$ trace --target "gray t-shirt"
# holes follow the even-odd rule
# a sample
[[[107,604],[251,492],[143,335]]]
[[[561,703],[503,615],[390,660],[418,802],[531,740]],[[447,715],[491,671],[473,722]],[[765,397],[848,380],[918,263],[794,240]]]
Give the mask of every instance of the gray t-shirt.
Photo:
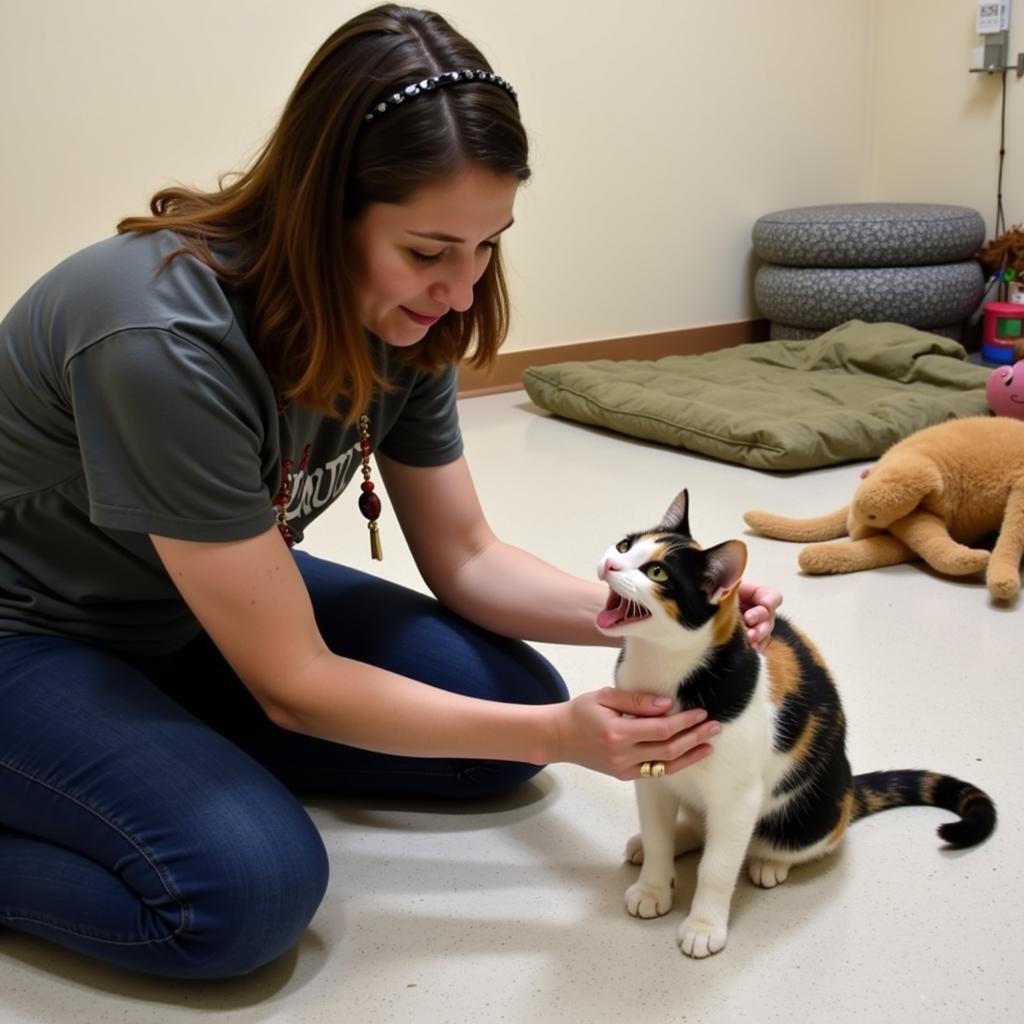
[[[161,261],[181,243],[171,232],[118,235],[71,256],[36,283],[0,323],[0,634],[29,633],[77,637],[127,654],[154,655],[178,648],[199,629],[157,557],[148,533],[199,541],[230,541],[257,535],[273,526],[283,453],[295,471],[287,519],[295,537],[340,494],[359,467],[358,431],[293,403],[281,414],[272,387],[244,332],[244,308],[217,275],[195,258],[182,254],[161,270]],[[390,347],[371,338],[379,364],[395,385],[368,409],[372,444],[395,461],[420,467],[454,461],[463,449],[456,414],[456,368],[434,376],[399,363]],[[299,470],[308,445],[307,466]]]

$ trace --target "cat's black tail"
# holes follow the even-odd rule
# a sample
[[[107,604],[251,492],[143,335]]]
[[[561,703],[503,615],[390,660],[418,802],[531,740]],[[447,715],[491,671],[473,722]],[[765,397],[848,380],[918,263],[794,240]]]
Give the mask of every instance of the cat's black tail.
[[[874,813],[900,806],[923,805],[940,807],[957,814],[961,820],[940,825],[937,830],[940,837],[953,847],[968,847],[981,842],[991,834],[996,825],[996,808],[989,796],[973,785],[948,775],[920,770],[896,770],[860,774],[853,778],[854,801],[851,817],[854,821]]]

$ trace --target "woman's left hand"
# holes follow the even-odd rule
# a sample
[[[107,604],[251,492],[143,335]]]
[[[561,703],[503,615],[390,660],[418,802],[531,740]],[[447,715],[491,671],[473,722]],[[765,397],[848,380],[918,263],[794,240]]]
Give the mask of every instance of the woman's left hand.
[[[775,614],[783,599],[782,592],[745,580],[740,583],[739,590],[740,610],[748,630],[748,638],[752,646],[759,651],[763,651],[770,641],[775,621]]]

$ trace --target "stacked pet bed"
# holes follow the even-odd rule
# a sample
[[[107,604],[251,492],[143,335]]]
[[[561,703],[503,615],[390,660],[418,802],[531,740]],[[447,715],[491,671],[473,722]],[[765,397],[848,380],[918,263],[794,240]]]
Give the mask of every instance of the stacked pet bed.
[[[780,340],[748,344],[692,356],[672,356],[653,361],[579,361],[527,368],[522,384],[535,404],[562,417],[758,469],[798,470],[876,457],[897,441],[919,429],[955,417],[985,415],[988,411],[985,389],[990,370],[967,362],[965,349],[955,341],[899,324],[850,321],[810,341]]]
[[[764,261],[755,275],[755,300],[762,315],[771,321],[771,339],[811,338],[850,319],[897,322],[959,339],[962,322],[973,313],[984,295],[984,274],[974,256],[985,240],[985,225],[981,214],[970,208],[940,204],[880,203],[814,206],[777,211],[757,219],[751,236],[756,254]]]

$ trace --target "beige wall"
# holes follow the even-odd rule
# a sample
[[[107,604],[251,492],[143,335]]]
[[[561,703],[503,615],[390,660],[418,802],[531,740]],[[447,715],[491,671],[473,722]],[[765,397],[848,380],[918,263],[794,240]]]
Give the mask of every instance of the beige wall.
[[[974,43],[974,0],[639,0],[598,4],[576,0],[441,0],[435,5],[482,47],[498,70],[516,84],[533,145],[534,179],[522,194],[507,245],[516,314],[509,350],[740,320],[752,316],[749,226],[763,212],[794,205],[867,200],[927,200],[975,205],[993,227],[999,98],[999,78],[966,73]],[[0,0],[0,224],[0,311],[4,311],[33,280],[61,257],[107,234],[121,215],[142,210],[151,192],[173,179],[210,187],[218,174],[243,164],[272,124],[300,69],[325,35],[364,4],[344,0],[174,0]],[[1024,80],[1007,77],[1009,137],[1004,202],[1009,223],[1024,220]],[[1024,49],[1024,7],[1020,3],[1013,38]]]

